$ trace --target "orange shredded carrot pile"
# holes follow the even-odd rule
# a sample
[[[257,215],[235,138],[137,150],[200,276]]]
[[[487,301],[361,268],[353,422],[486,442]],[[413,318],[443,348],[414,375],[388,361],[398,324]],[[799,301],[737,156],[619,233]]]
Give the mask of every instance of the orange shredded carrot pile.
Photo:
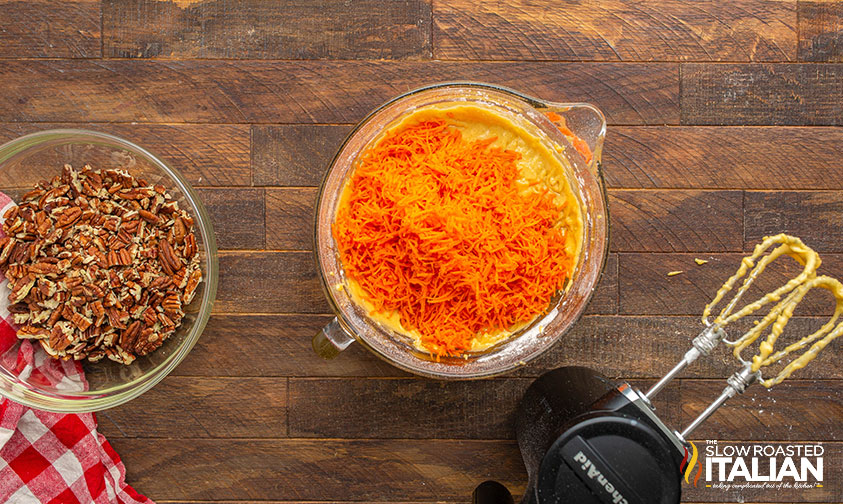
[[[445,120],[434,119],[415,122],[388,133],[358,159],[349,189],[337,213],[333,233],[346,274],[358,282],[375,313],[398,313],[403,327],[417,330],[422,336],[422,346],[435,355],[460,355],[470,348],[475,335],[509,329],[546,311],[552,298],[571,273],[573,259],[565,251],[565,228],[558,224],[565,204],[557,205],[549,193],[522,195],[517,186],[519,153],[489,146],[496,138],[468,141]]]

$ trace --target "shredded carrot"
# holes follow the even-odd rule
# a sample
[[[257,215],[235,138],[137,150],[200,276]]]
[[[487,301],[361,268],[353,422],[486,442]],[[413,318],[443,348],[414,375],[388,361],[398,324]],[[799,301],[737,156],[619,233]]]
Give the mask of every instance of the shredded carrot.
[[[374,307],[373,313],[397,313],[404,328],[417,330],[422,336],[422,346],[435,355],[460,355],[470,349],[476,335],[509,329],[546,311],[554,294],[560,290],[571,273],[573,259],[566,251],[565,227],[560,223],[565,204],[557,204],[548,192],[524,195],[517,186],[519,153],[490,146],[495,137],[468,142],[445,118],[413,122],[391,131],[363,153],[357,161],[332,230],[346,274],[361,286],[365,299]]]
[[[590,148],[586,142],[570,130],[564,117],[553,111],[549,111],[544,114],[550,121],[554,123],[561,133],[568,138],[575,150],[577,150],[583,157],[587,163],[591,163],[593,155]]]

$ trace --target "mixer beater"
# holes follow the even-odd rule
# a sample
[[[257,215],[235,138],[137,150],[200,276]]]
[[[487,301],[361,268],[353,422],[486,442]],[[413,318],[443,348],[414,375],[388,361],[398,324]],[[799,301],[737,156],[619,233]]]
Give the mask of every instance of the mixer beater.
[[[678,364],[645,394],[649,401],[690,364],[702,355],[708,355],[721,341],[733,348],[734,355],[743,366],[727,379],[727,385],[719,397],[679,434],[684,439],[730,398],[745,391],[748,386],[758,382],[769,388],[780,383],[812,360],[833,340],[843,333],[843,323],[835,326],[843,310],[843,284],[836,279],[815,274],[822,263],[818,254],[799,239],[785,234],[780,234],[766,238],[756,246],[752,254],[742,260],[738,271],[726,281],[703,311],[702,320],[706,327],[692,342],[692,347]],[[815,288],[828,290],[835,299],[835,309],[830,319],[816,331],[776,352],[774,346],[786,327],[796,308],[808,293]],[[803,268],[799,274],[771,292],[735,311],[737,305],[753,283],[773,261],[782,256],[788,256],[796,260]],[[725,327],[741,318],[755,314],[770,304],[774,304],[764,317],[735,341],[726,340]],[[763,379],[761,369],[780,362],[783,358],[814,343],[807,351],[792,360],[773,378]],[[742,351],[755,342],[769,328],[769,332],[765,340],[760,343],[758,353],[748,361],[741,356]],[[711,320],[712,311],[742,279],[741,285],[715,318]]]

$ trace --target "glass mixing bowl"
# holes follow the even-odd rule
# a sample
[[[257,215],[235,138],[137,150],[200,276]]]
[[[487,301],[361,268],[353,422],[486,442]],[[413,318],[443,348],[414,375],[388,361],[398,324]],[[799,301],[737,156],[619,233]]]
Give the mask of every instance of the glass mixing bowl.
[[[20,403],[40,409],[59,412],[90,412],[112,407],[135,398],[159,382],[181,362],[197,341],[208,320],[216,293],[218,274],[216,242],[210,218],[195,192],[181,174],[144,149],[130,142],[108,134],[82,130],[65,129],[44,131],[20,137],[0,146],[0,190],[16,201],[42,179],[50,179],[60,173],[65,162],[79,169],[87,162],[95,169],[125,169],[134,176],[145,179],[149,184],[162,184],[181,207],[188,210],[195,222],[194,230],[198,247],[203,278],[190,305],[186,306],[183,324],[160,348],[126,366],[107,359],[94,363],[82,361],[88,390],[78,390],[62,385],[58,387],[50,386],[13,366],[2,362],[13,362],[21,343],[17,342],[12,347],[1,349],[4,358],[0,359],[0,395]],[[36,362],[47,355],[36,343]]]
[[[315,232],[315,253],[322,285],[337,317],[313,338],[314,351],[326,358],[331,358],[357,340],[376,354],[399,368],[424,376],[447,379],[479,378],[499,374],[523,365],[548,349],[565,334],[582,314],[601,275],[607,253],[608,233],[608,209],[600,159],[606,128],[605,118],[597,108],[589,104],[547,102],[504,88],[478,83],[445,83],[419,89],[393,99],[363,119],[349,135],[333,160],[322,184],[317,202]],[[418,107],[453,102],[476,104],[501,114],[538,136],[560,159],[583,214],[582,252],[570,282],[565,291],[553,299],[547,312],[506,340],[482,352],[468,353],[458,358],[436,357],[416,349],[408,337],[393,331],[370,318],[365,310],[352,300],[331,230],[342,190],[353,171],[355,158],[388,127]],[[572,146],[583,141],[588,145],[593,157],[589,161]]]

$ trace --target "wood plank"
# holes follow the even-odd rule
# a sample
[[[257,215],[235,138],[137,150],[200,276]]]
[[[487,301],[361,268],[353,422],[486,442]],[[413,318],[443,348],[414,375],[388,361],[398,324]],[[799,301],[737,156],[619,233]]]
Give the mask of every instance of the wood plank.
[[[110,441],[123,460],[127,469],[127,481],[140,492],[155,500],[249,500],[340,501],[349,499],[385,502],[424,500],[455,500],[468,498],[477,484],[488,479],[501,481],[517,494],[523,493],[527,478],[518,449],[513,441],[428,440],[423,442],[403,440],[283,440],[125,439],[113,437]]]
[[[831,154],[843,151],[843,129],[832,127],[699,127],[623,126],[609,128],[603,153],[606,180],[609,187],[636,188],[749,189],[843,189],[843,158]]]
[[[585,316],[548,352],[515,373],[521,376],[538,376],[557,367],[574,365],[589,367],[611,379],[641,380],[662,377],[677,364],[691,346],[691,341],[704,327],[698,316]],[[709,357],[701,358],[682,373],[681,377],[725,379],[741,367],[729,348],[724,344],[716,348]],[[843,353],[841,345],[831,345],[810,365],[793,376],[800,379],[817,378],[843,378],[843,372],[836,364]],[[794,317],[788,326],[789,334],[808,334],[821,326],[825,319],[818,318]],[[751,327],[752,319],[730,325],[726,332],[734,339]]]
[[[11,0],[1,0],[0,10],[3,14],[3,27],[0,31],[0,58],[92,58],[101,57],[101,37],[100,0],[29,0],[25,1]]]
[[[109,437],[169,438],[174,437],[209,438],[248,437],[252,438],[271,437],[283,437],[287,435],[287,380],[283,378],[197,378],[170,376],[141,396],[123,405],[98,413],[98,431]],[[232,398],[236,398],[238,407],[232,408]]]
[[[802,380],[788,380],[770,389],[757,385],[748,388],[745,393],[731,399],[693,433],[694,438],[711,439],[771,439],[795,441],[837,441],[841,440],[840,421],[843,416],[843,383],[839,380],[806,381]],[[722,391],[725,386],[725,380],[682,380],[679,389],[683,426],[688,424],[702,412]]]
[[[604,150],[604,164],[607,183],[611,188],[769,189],[843,189],[843,160],[828,154],[843,149],[843,129],[832,127],[728,127],[716,128],[685,126],[617,126],[609,129]],[[351,127],[340,125],[253,126],[255,185],[318,186],[329,162]],[[777,144],[775,149],[768,148],[771,143]]]
[[[316,356],[311,347],[311,337],[332,319],[327,315],[213,315],[200,339],[189,355],[172,373],[179,376],[289,377],[406,377],[410,375],[390,365],[359,345],[353,344],[334,360],[326,361]],[[547,352],[513,374],[520,377],[536,377],[549,370],[568,365],[586,366],[612,379],[647,379],[660,377],[667,373],[690,347],[690,341],[703,327],[697,316],[594,316],[586,315]],[[729,349],[722,345],[710,357],[701,359],[682,373],[683,377],[724,379],[736,370],[736,362]],[[843,353],[843,346],[835,344],[826,348],[821,356],[794,376],[800,379],[843,379],[843,369],[836,364]],[[821,325],[824,319],[794,317],[787,328],[794,334],[807,334]],[[751,321],[734,324],[728,331],[733,338],[751,326]]]
[[[707,484],[715,485],[718,481],[715,464],[712,471],[712,481],[707,481],[705,469],[701,474],[698,486],[682,483],[682,493],[683,501],[693,502],[742,502],[753,503],[757,502],[806,503],[837,503],[843,501],[843,489],[831,482],[838,481],[843,475],[840,465],[843,461],[843,445],[836,442],[822,444],[824,449],[823,462],[823,487],[799,488],[794,484],[794,478],[784,478],[791,485],[778,488],[778,483],[772,483],[777,486],[773,488],[749,488],[744,485],[745,479],[741,477],[736,478],[733,485],[726,488],[706,488]],[[751,450],[756,444],[769,445],[776,449],[787,442],[779,442],[723,441],[721,436],[717,445],[727,445],[742,447],[749,445]],[[768,461],[762,456],[759,466],[759,474],[768,474]],[[706,440],[693,439],[699,450],[705,450]],[[707,457],[703,457],[701,464],[705,467]],[[810,475],[809,485],[815,481]],[[799,461],[797,457],[795,461],[798,467]],[[781,456],[778,463],[783,463]]]
[[[385,2],[370,0],[350,2],[334,0],[317,3],[302,1],[286,2],[281,9],[276,3],[253,0],[232,3],[224,0],[190,1],[106,0],[103,4],[103,36],[104,52],[107,57],[177,58],[312,59],[326,58],[351,59],[430,58],[431,11],[428,0],[404,0]]]
[[[799,60],[805,61],[843,62],[843,5],[836,1],[820,0],[799,0],[798,5],[798,54]]]
[[[326,380],[292,379],[290,383],[289,405],[290,436],[297,437],[340,438],[381,438],[514,439],[515,416],[520,399],[533,379],[504,378],[506,379],[449,382],[418,379],[370,379],[364,380],[330,379]],[[667,389],[657,399],[657,407],[666,421],[678,421],[678,386]]]
[[[198,191],[200,197],[210,214],[219,249],[263,249],[265,245],[265,212],[264,189],[238,188],[205,188]]]
[[[569,3],[562,9],[549,8],[548,4],[526,0],[499,2],[492,0],[434,0],[434,57],[444,59],[500,59],[662,61],[735,61],[794,60],[796,55],[796,2],[744,0],[737,2],[711,2],[692,4],[676,0],[643,2],[616,0],[595,5],[588,3]]]
[[[252,161],[254,185],[299,186],[319,186],[333,157],[352,127],[344,125],[252,125]]]
[[[403,440],[287,440],[127,439],[113,438],[111,442],[117,452],[122,455],[127,469],[127,482],[156,501],[246,501],[341,502],[353,497],[358,502],[452,501],[466,499],[478,483],[490,479],[501,481],[517,495],[524,492],[526,477],[518,450],[513,441],[455,441],[431,440],[423,442]],[[723,490],[683,485],[683,502],[841,502],[843,491],[833,483],[843,477],[843,445],[839,442],[825,442],[824,479],[830,483],[821,488],[765,490],[734,488]],[[694,439],[698,446],[705,446],[705,441]],[[753,444],[729,440],[728,444]],[[764,442],[775,446],[788,443]]]
[[[589,314],[614,314],[618,312],[618,259],[617,254],[609,253],[607,257],[602,275],[596,286],[592,297],[588,304],[584,313]]]
[[[266,188],[266,249],[313,250],[314,218],[317,189],[313,188]]]
[[[213,315],[197,344],[183,362],[173,371],[173,375],[194,376],[231,376],[246,377],[313,376],[317,377],[340,376],[352,377],[371,376],[409,376],[392,366],[357,344],[352,345],[334,360],[326,361],[315,354],[311,345],[311,339],[321,328],[329,323],[332,317],[327,315]]]
[[[219,255],[220,274],[219,287],[213,311],[221,313],[328,313],[330,310],[319,284],[312,253],[308,252],[224,252]]]
[[[506,378],[508,379],[446,382],[420,379],[317,379],[292,379],[290,383],[290,436],[295,437],[338,438],[379,438],[514,439],[514,414],[518,403],[532,380],[528,379]]]
[[[777,191],[775,192],[747,192],[746,197],[745,220],[746,238],[745,249],[749,250],[765,236],[782,232],[798,236],[808,245],[820,252],[843,252],[843,194],[838,191],[823,191],[797,192]],[[840,270],[831,274],[840,275]]]
[[[703,250],[722,252],[743,250],[743,193],[739,191],[717,191],[611,190],[609,194],[611,225],[611,250],[626,252],[681,252]]]
[[[486,81],[515,87],[524,92],[552,100],[587,101],[600,107],[611,124],[677,124],[679,119],[678,100],[678,65],[666,63],[625,64],[621,63],[460,62],[252,61],[147,61],[140,60],[76,61],[6,61],[0,63],[0,121],[21,122],[75,121],[265,123],[355,123],[384,101],[426,83],[459,80]]]
[[[843,77],[843,64],[716,64],[688,63],[681,66],[681,121],[684,125],[843,125],[843,88],[839,85]]]
[[[0,142],[5,142],[26,134],[54,128],[78,128],[110,133],[141,146],[160,158],[171,167],[178,170],[195,186],[248,186],[251,182],[250,155],[250,128],[243,125],[129,124],[77,123],[0,123]],[[16,183],[26,183],[30,178],[27,173],[0,174],[0,181],[5,182],[7,176]]]
[[[312,253],[295,251],[283,252],[255,252],[221,252],[219,257],[220,269],[220,280],[218,293],[214,308],[214,313],[329,313],[330,309],[319,284]],[[601,304],[595,311],[607,311],[611,306],[611,296],[595,296]],[[614,289],[611,274],[597,286],[605,290]]]
[[[711,300],[721,285],[737,271],[742,254],[622,253],[619,257],[619,282],[620,300],[619,313],[633,315],[701,315],[705,305]],[[763,294],[780,286],[797,274],[797,262],[786,258],[774,263],[761,275],[748,292],[746,298],[756,299]],[[813,315],[822,316],[830,315],[833,308],[830,296],[819,293],[809,293],[796,311],[797,315],[809,316]],[[834,254],[822,254],[823,264],[821,271],[837,276],[843,269],[843,256]],[[710,261],[700,266],[694,263],[695,257]],[[673,271],[684,271],[679,275],[668,277],[667,273]]]

